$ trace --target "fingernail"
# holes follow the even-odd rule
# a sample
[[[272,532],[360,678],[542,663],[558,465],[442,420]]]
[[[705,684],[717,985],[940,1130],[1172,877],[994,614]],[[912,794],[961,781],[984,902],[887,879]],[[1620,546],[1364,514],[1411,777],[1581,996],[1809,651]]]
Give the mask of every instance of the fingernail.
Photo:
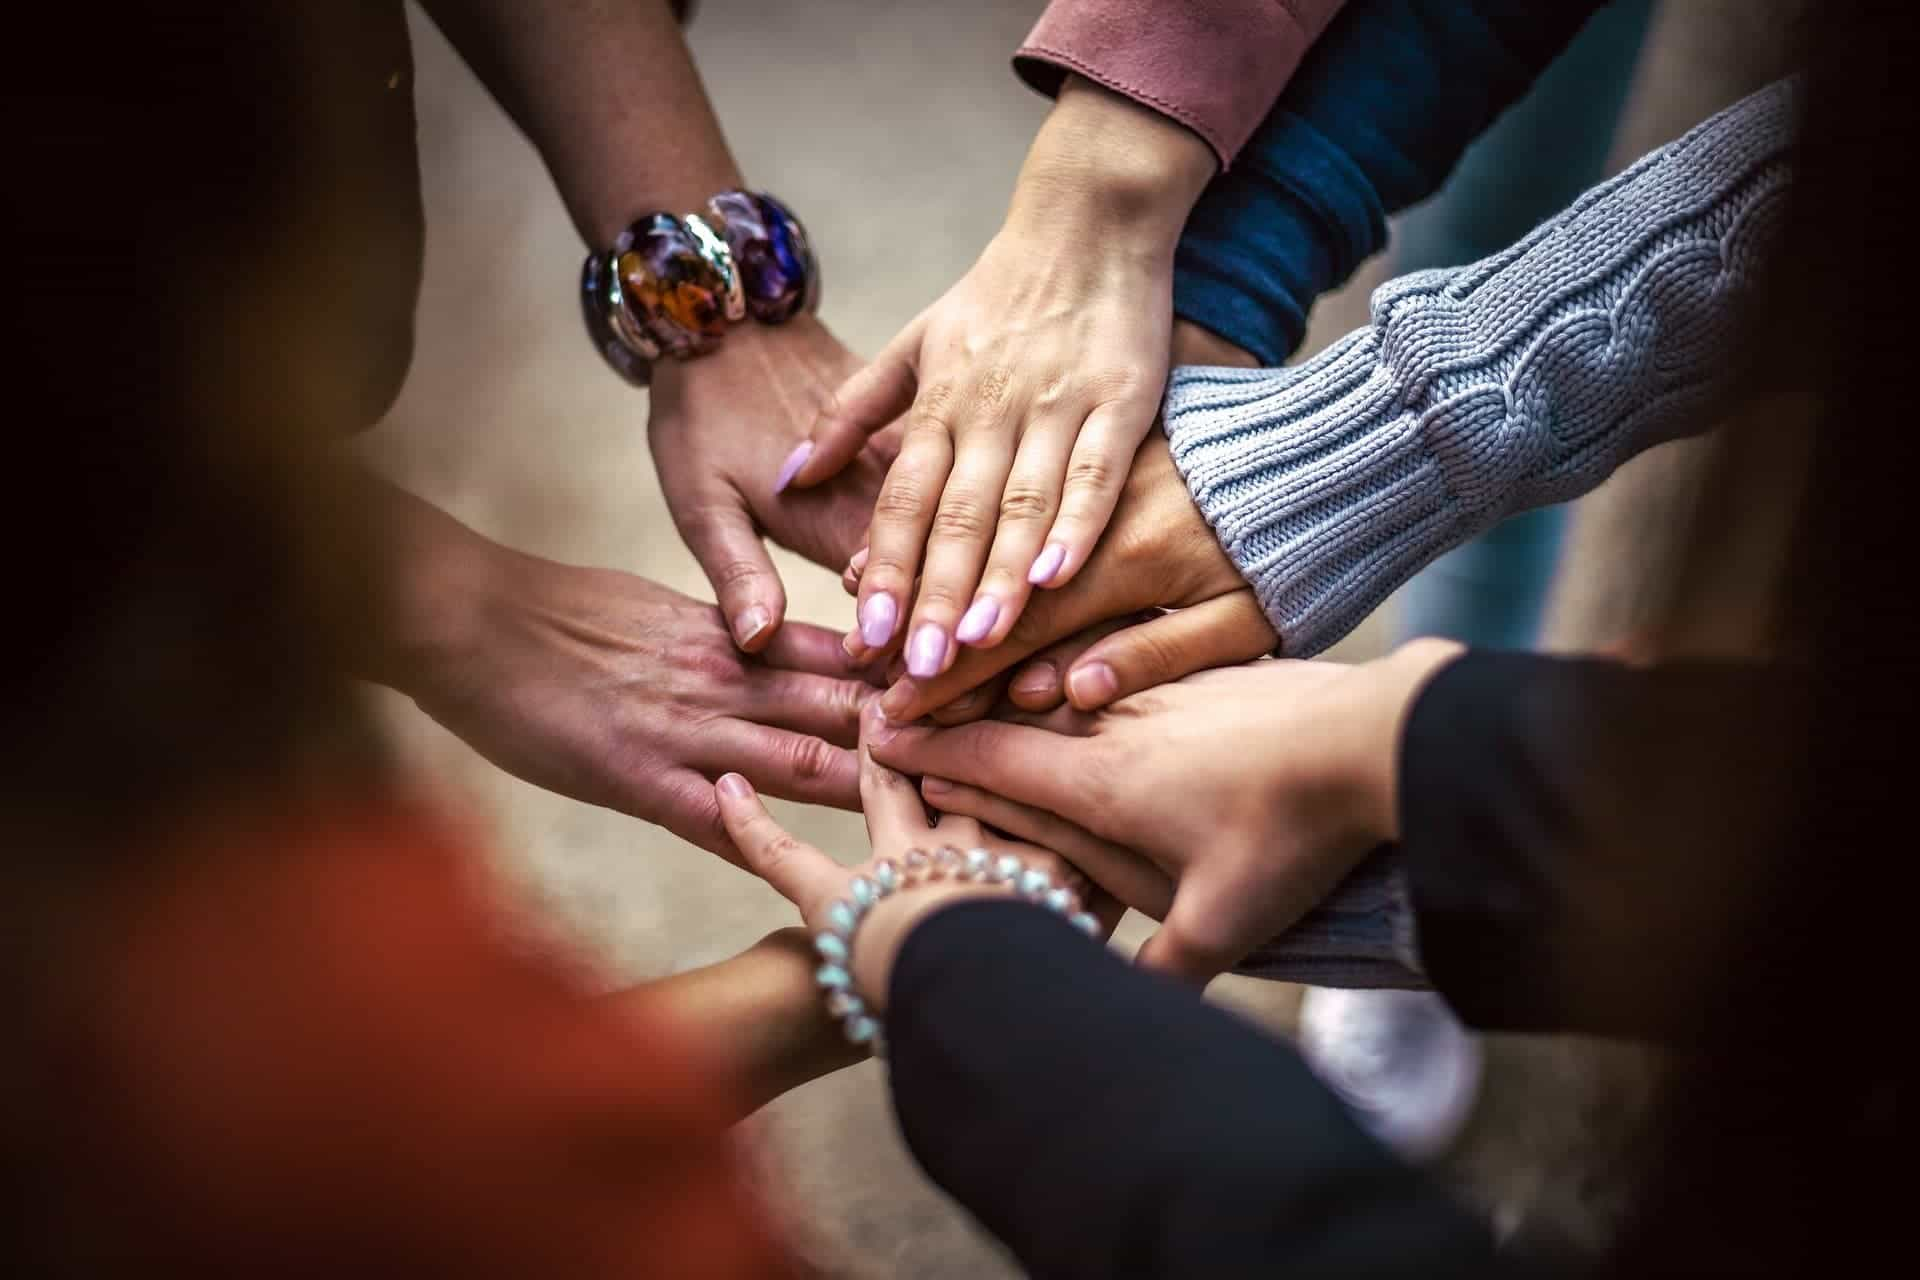
[[[946,780],[934,777],[927,777],[922,780],[922,793],[933,795],[950,793],[954,789],[953,784]]]
[[[1019,676],[1014,683],[1014,687],[1017,691],[1028,694],[1050,694],[1058,688],[1059,675],[1057,667],[1053,663],[1041,662],[1030,667]]]
[[[892,637],[897,618],[897,607],[892,597],[884,592],[871,596],[861,604],[859,611],[859,628],[862,639],[870,648],[879,648],[887,644]]]
[[[847,567],[847,572],[855,576],[860,575],[864,570],[870,554],[870,547],[863,547],[852,556]]]
[[[720,793],[732,799],[745,799],[751,797],[752,791],[750,784],[738,773],[726,773],[717,780],[717,788]]]
[[[743,647],[764,631],[771,624],[771,614],[765,607],[755,605],[744,611],[735,618],[733,628],[737,644]]]
[[[810,440],[803,442],[794,448],[780,466],[773,487],[773,493],[777,495],[784,491],[811,456],[814,450],[814,443]]]
[[[918,694],[917,687],[903,681],[892,685],[881,698],[877,705],[881,717],[890,725],[896,724],[906,709]]]
[[[1093,662],[1074,668],[1068,675],[1067,680],[1069,697],[1076,707],[1084,708],[1103,704],[1112,698],[1117,691],[1117,678],[1111,666],[1103,662]]]
[[[863,730],[869,745],[883,745],[891,741],[898,733],[898,726],[888,718],[884,711],[882,703],[873,703],[863,713]]]
[[[983,595],[974,601],[962,618],[956,630],[956,638],[963,644],[974,644],[985,638],[990,633],[1000,614],[1001,608],[999,601],[991,596]]]
[[[947,656],[949,641],[946,631],[936,623],[925,623],[915,632],[908,646],[907,667],[909,674],[920,679],[929,679],[939,674]]]
[[[1049,582],[1060,572],[1066,557],[1066,547],[1058,542],[1048,544],[1034,562],[1028,575],[1028,582],[1033,585],[1043,585]]]

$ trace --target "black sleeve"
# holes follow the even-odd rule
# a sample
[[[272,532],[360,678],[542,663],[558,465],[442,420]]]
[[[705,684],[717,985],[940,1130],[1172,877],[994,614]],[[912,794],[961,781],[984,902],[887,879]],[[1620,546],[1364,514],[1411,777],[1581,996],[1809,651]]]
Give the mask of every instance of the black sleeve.
[[[1271,1277],[1283,1275],[1486,1275],[1492,1267],[1491,1241],[1485,1229],[1363,1133],[1289,1048],[1181,986],[1128,965],[1037,906],[997,901],[963,903],[932,915],[905,941],[891,981],[888,1026],[893,1097],[904,1135],[921,1166],[1040,1277]]]
[[[1706,850],[1749,848],[1755,875],[1770,864],[1786,818],[1782,807],[1808,692],[1802,675],[1752,664],[1691,662],[1641,670],[1606,661],[1473,652],[1444,669],[1418,697],[1402,737],[1399,797],[1403,851],[1423,969],[1466,1022],[1489,1029],[1566,1030],[1684,1040],[1689,1030],[1663,996],[1697,988],[1689,978],[1725,961],[1729,925],[1722,862],[1699,855]]]

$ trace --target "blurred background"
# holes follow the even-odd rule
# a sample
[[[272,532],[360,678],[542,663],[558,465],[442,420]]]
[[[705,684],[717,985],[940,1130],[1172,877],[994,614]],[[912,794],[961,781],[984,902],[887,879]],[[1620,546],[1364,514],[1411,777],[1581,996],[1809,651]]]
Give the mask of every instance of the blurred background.
[[[710,590],[669,520],[645,445],[646,400],[613,377],[581,338],[573,282],[582,247],[533,152],[418,11],[412,13],[428,245],[414,369],[398,406],[363,446],[374,464],[491,537],[555,560],[628,569],[704,599]],[[825,268],[824,321],[857,351],[871,352],[964,272],[999,224],[1017,167],[1046,104],[1016,83],[1007,62],[1043,1],[705,0],[690,30],[691,46],[748,181],[778,193],[805,217]],[[396,736],[425,774],[484,817],[510,874],[622,980],[642,979],[720,959],[792,920],[789,907],[754,879],[652,826],[532,788],[495,770],[401,699],[387,698]],[[802,1087],[749,1121],[765,1177],[804,1251],[832,1276],[989,1277],[1015,1271],[920,1174],[900,1144],[872,1063]],[[1449,1170],[1502,1227],[1580,1249],[1604,1237],[1616,1208],[1649,1066],[1625,1048],[1576,1040],[1500,1037],[1491,1042],[1482,1104]],[[1553,648],[1639,646],[1652,603],[1640,586],[1662,552],[1645,530],[1678,526],[1699,461],[1697,446],[1670,446],[1643,457],[1575,511],[1544,629]],[[1668,0],[1655,6],[1631,68],[1608,160],[1616,168],[1773,77],[1781,62],[1787,5],[1776,0]],[[789,556],[781,559],[794,617],[845,628],[852,612],[835,576]],[[1378,260],[1316,310],[1309,351],[1363,322],[1366,294],[1390,268]],[[1299,998],[1292,988],[1226,977],[1210,993],[1286,1031]],[[828,850],[862,847],[858,817],[779,805],[794,830]],[[1333,654],[1371,657],[1397,635],[1396,599]],[[1146,930],[1130,919],[1118,941],[1130,949]]]

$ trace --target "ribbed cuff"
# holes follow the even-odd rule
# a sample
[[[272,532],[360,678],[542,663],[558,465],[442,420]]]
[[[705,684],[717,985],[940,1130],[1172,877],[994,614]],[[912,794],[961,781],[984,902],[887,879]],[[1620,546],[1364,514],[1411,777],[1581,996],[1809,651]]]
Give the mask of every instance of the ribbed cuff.
[[[1413,906],[1400,852],[1384,845],[1368,856],[1331,894],[1289,930],[1257,949],[1234,969],[1243,975],[1322,987],[1364,989],[1426,989],[1430,986],[1418,958]]]
[[[1312,656],[1342,638],[1397,587],[1442,550],[1461,541],[1474,505],[1450,490],[1440,456],[1396,398],[1394,381],[1377,376],[1377,353],[1364,332],[1351,336],[1308,365],[1276,370],[1178,369],[1171,383],[1164,417],[1173,455],[1194,499],[1244,578],[1253,586],[1289,657]],[[1473,427],[1498,427],[1506,411],[1495,392],[1482,412],[1466,415],[1462,446],[1474,450]]]

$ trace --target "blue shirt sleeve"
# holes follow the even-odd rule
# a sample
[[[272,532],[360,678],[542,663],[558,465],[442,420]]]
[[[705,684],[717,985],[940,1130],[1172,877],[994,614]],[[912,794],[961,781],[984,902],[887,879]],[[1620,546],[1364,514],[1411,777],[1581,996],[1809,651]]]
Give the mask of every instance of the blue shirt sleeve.
[[[1279,364],[1300,344],[1314,299],[1343,282],[1387,241],[1386,217],[1436,192],[1472,140],[1524,93],[1605,0],[1352,0],[1329,28],[1229,172],[1212,182],[1190,217],[1176,255],[1175,312],[1246,349],[1268,364]]]

